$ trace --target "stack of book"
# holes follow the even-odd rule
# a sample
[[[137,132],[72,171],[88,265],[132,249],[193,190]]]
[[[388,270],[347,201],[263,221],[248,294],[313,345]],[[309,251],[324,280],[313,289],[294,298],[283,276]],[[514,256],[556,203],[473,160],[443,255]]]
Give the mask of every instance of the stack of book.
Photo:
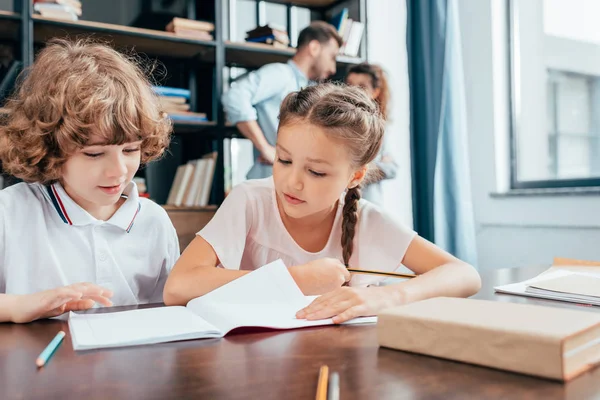
[[[185,89],[161,86],[154,86],[153,89],[158,95],[163,109],[174,122],[189,123],[202,123],[207,121],[207,117],[205,113],[190,112],[190,106],[188,102],[191,94],[190,90]]]
[[[272,24],[268,24],[263,26],[260,26],[250,31],[246,32],[247,36],[246,39],[247,42],[268,44],[278,48],[288,48],[290,43],[288,32],[283,28],[275,26]]]
[[[365,27],[363,23],[352,19],[348,17],[348,9],[344,7],[338,14],[334,15],[330,22],[337,30],[339,35],[343,38],[343,43],[340,49],[340,54],[356,57],[358,53]]]
[[[210,33],[214,31],[215,27],[214,23],[203,21],[199,21],[176,17],[174,17],[165,28],[166,32],[171,32],[178,36],[192,39],[205,40],[213,40],[213,35]]]
[[[212,152],[204,156],[200,159],[190,161],[186,164],[179,166],[169,193],[166,205],[192,207],[200,207],[208,205],[214,174],[217,156],[217,152]]]
[[[34,11],[44,17],[55,19],[77,21],[82,14],[82,3],[78,0],[33,0],[34,4]]]

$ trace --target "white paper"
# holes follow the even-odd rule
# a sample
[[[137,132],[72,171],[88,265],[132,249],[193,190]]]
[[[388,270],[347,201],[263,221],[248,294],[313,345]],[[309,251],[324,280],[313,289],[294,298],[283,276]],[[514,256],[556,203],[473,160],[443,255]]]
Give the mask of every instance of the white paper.
[[[589,299],[583,299],[577,296],[556,292],[552,293],[547,291],[539,291],[528,289],[529,284],[562,277],[573,274],[584,275],[594,277],[600,277],[600,274],[596,273],[573,272],[568,270],[558,269],[548,271],[533,278],[522,282],[494,287],[495,292],[511,294],[529,297],[556,300],[570,302],[581,303],[600,306],[600,301]]]
[[[192,339],[222,337],[233,329],[240,327],[259,327],[281,329],[288,329],[333,324],[331,319],[309,321],[295,318],[295,314],[314,300],[317,296],[304,296],[282,261],[278,260],[241,277],[201,297],[191,300],[186,307],[160,307],[111,313],[91,314],[80,314],[70,313],[69,326],[75,350],[126,346]],[[347,322],[344,324],[363,324],[376,322],[376,317],[362,317]]]
[[[80,350],[99,348],[129,346],[199,338],[209,338],[220,337],[224,334],[213,326],[195,315],[184,307],[177,306],[173,307],[159,307],[111,313],[87,314],[78,314],[71,312],[69,318],[69,327],[73,342],[73,349]]]
[[[195,313],[210,322],[223,332],[227,333],[233,329],[240,327],[260,327],[280,329],[287,329],[334,324],[331,319],[327,319],[310,321],[296,318],[295,314],[301,309],[310,304],[317,296],[304,296],[281,260],[277,260],[235,280],[210,293],[190,301],[187,306]],[[360,324],[376,322],[376,317],[364,317],[349,321],[345,324]]]

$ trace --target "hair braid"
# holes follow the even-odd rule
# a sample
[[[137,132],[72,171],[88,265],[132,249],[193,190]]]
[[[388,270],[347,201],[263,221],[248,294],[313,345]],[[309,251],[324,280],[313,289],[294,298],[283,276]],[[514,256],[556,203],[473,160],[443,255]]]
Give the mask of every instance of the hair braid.
[[[343,262],[348,267],[350,258],[351,258],[353,251],[353,241],[355,234],[356,226],[358,218],[358,203],[361,197],[361,190],[357,187],[348,189],[345,198],[345,203],[343,208],[342,231],[341,243],[343,252]]]

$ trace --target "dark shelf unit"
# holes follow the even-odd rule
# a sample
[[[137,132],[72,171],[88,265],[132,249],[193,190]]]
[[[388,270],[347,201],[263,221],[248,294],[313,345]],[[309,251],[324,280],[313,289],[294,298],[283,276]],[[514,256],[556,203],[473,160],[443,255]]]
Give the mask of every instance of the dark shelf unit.
[[[230,41],[228,31],[231,21],[228,7],[235,3],[228,0],[185,0],[185,15],[178,15],[185,18],[208,20],[215,23],[214,40],[209,41],[184,38],[163,31],[89,20],[69,21],[51,19],[34,14],[32,0],[14,0],[13,11],[0,11],[0,42],[14,42],[16,51],[15,58],[22,61],[26,68],[33,62],[35,53],[48,40],[55,37],[77,38],[91,36],[126,52],[132,50],[151,60],[157,59],[165,65],[169,79],[165,82],[158,76],[156,81],[167,86],[185,87],[191,90],[190,104],[193,111],[206,112],[210,121],[202,123],[175,123],[173,141],[166,157],[140,170],[140,174],[146,176],[150,195],[160,203],[165,201],[177,166],[210,151],[218,151],[218,156],[210,203],[219,205],[225,197],[224,139],[243,138],[236,128],[225,122],[221,101],[225,82],[226,68],[233,67],[255,69],[272,62],[285,62],[294,55],[296,50],[275,48],[268,45]],[[266,2],[286,5],[289,31],[293,7],[302,7],[310,10],[311,18],[328,20],[331,11],[347,5],[356,8],[359,20],[366,23],[366,0],[270,0]],[[343,72],[350,65],[359,63],[367,59],[365,30],[359,57],[338,56],[338,69]],[[142,0],[140,14],[152,9],[152,0]],[[204,13],[197,18],[199,5]],[[84,18],[87,5],[84,1]],[[257,10],[261,0],[256,0]],[[256,26],[260,22],[257,13]]]

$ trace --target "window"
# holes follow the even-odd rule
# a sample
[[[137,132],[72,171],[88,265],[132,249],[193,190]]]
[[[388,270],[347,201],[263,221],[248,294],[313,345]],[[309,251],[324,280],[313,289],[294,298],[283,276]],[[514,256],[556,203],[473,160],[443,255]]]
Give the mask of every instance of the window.
[[[597,17],[600,13],[600,0],[512,0],[510,4],[512,121],[512,188],[543,188],[600,186],[600,31],[598,27]]]

